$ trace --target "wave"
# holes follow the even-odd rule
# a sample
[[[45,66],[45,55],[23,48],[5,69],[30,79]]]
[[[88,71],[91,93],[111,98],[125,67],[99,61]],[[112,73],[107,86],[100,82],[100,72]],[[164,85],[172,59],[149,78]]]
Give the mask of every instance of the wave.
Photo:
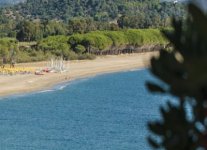
[[[58,90],[62,90],[68,86],[68,84],[66,85],[62,85],[55,89]]]
[[[48,89],[50,90],[43,90],[36,93],[44,93],[56,91],[52,89]]]

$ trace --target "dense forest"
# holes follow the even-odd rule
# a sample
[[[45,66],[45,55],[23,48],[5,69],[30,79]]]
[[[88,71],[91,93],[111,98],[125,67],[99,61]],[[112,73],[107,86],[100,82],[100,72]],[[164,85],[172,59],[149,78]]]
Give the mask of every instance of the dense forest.
[[[50,52],[42,45],[42,41],[47,41],[50,43],[49,47],[58,41],[62,42],[62,37],[67,37],[68,41],[64,38],[63,46],[64,48],[65,58],[79,58],[81,53],[81,60],[83,55],[87,54],[86,58],[91,58],[90,54],[107,54],[107,52],[103,53],[98,51],[107,49],[96,45],[90,44],[90,49],[85,40],[87,35],[91,38],[89,43],[103,42],[105,40],[102,46],[108,44],[107,50],[112,49],[111,53],[118,53],[116,52],[112,52],[114,48],[119,48],[120,52],[125,52],[123,51],[126,47],[135,46],[128,41],[136,37],[135,47],[153,43],[147,43],[142,41],[152,41],[148,36],[144,36],[141,34],[157,34],[154,30],[160,31],[161,28],[170,28],[171,17],[181,18],[185,17],[185,4],[181,3],[176,3],[164,1],[160,2],[159,0],[25,0],[27,1],[10,6],[5,6],[0,9],[0,38],[2,38],[0,44],[1,48],[0,55],[4,57],[6,49],[10,49],[6,43],[10,41],[12,45],[19,42],[20,46],[19,51],[26,57],[20,57],[22,58],[21,62],[30,60],[35,61],[29,57],[30,55],[39,56],[34,59],[36,60],[43,60],[48,53],[59,57],[59,54],[50,49]],[[114,33],[120,36],[128,42],[123,43],[124,49],[121,44],[119,45],[113,43]],[[70,42],[72,37],[76,38],[80,37],[79,41],[75,45]],[[30,51],[24,51],[25,47],[30,47]],[[56,50],[58,51],[59,47],[57,45]],[[31,43],[35,43],[31,47]],[[21,42],[24,42],[21,47]],[[164,43],[155,44],[161,45]],[[131,30],[133,29],[139,29],[137,30]],[[27,59],[22,59],[27,57]]]
[[[175,16],[178,18],[185,16],[185,5],[182,3],[165,2],[161,2],[158,0],[126,0],[128,1],[120,0],[51,0],[27,0],[26,2],[15,5],[11,7],[5,7],[0,10],[0,37],[17,37],[18,40],[23,41],[39,40],[41,38],[53,35],[70,35],[74,33],[85,33],[90,31],[101,30],[116,30],[130,28],[140,29],[141,28],[153,28],[168,27],[170,24],[170,17]],[[24,37],[26,36],[33,36],[31,37]]]
[[[148,22],[151,22],[152,18],[156,18],[162,20],[169,16],[172,16],[176,9],[177,16],[178,15],[182,14],[183,9],[180,9],[181,6],[178,2],[175,7],[173,2],[162,2],[161,4],[159,0],[28,0],[24,3],[20,4],[16,6],[13,10],[19,13],[20,16],[27,18],[48,20],[53,19],[68,21],[70,19],[76,17],[91,17],[97,21],[110,21],[119,17],[123,15],[126,16],[134,16],[141,17],[138,19],[149,19]]]
[[[161,2],[158,0],[28,0],[24,3],[21,3],[11,8],[7,8],[7,11],[11,11],[14,16],[21,16],[27,19],[31,19],[52,20],[50,19],[62,20],[66,22],[74,17],[78,17],[91,18],[96,21],[111,21],[116,20],[122,16],[130,17],[138,17],[138,20],[145,20],[146,26],[152,25],[153,19],[162,22],[169,17],[176,13],[177,16],[182,16],[184,12],[183,8],[182,3],[178,3],[174,4],[173,2]]]

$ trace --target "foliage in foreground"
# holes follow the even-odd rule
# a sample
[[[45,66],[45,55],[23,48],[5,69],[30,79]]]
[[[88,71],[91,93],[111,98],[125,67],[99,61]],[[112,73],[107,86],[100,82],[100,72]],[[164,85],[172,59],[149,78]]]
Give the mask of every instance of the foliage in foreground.
[[[160,109],[163,121],[149,122],[149,128],[153,133],[159,137],[159,140],[155,138],[149,137],[149,143],[155,148],[171,150],[188,150],[207,149],[207,41],[207,15],[203,12],[196,5],[191,3],[189,6],[189,15],[187,21],[183,22],[180,20],[173,22],[174,31],[164,33],[174,46],[174,50],[170,51],[162,50],[159,57],[151,59],[151,72],[162,81],[168,85],[164,87],[160,85],[152,83],[147,83],[148,88],[153,92],[158,92],[166,94],[170,94],[178,98],[178,104],[176,105],[171,102],[168,102],[166,107],[161,107]]]

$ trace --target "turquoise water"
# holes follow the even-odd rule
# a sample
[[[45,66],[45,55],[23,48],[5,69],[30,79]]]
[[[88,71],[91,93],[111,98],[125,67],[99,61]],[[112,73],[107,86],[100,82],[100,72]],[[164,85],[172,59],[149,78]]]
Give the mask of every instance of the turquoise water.
[[[154,80],[147,70],[142,70],[140,71],[135,71],[107,74],[85,79],[78,80],[66,85],[59,85],[50,90],[19,96],[15,96],[4,98],[0,103],[0,149],[3,150],[136,150],[148,150],[150,149],[146,141],[146,137],[149,133],[146,127],[147,121],[159,118],[158,106],[164,102],[164,99],[159,96],[155,96],[148,93],[144,85],[146,80]]]

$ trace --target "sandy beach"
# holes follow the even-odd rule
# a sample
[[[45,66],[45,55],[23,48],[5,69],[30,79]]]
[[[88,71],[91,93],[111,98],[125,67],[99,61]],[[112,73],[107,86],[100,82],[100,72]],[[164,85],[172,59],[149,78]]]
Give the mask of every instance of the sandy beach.
[[[32,74],[28,75],[24,75],[0,76],[0,96],[5,96],[23,93],[27,93],[40,90],[48,89],[57,84],[63,82],[65,82],[80,78],[88,77],[96,75],[105,73],[116,72],[134,69],[141,69],[146,67],[149,66],[149,61],[152,56],[157,55],[157,53],[153,52],[147,52],[149,53],[130,54],[115,56],[110,56],[98,57],[97,59],[93,60],[73,61],[67,62],[68,64],[69,69],[67,72],[63,73],[50,73],[40,76],[34,75]],[[30,63],[22,64],[19,66],[41,68],[45,66],[46,66],[47,62],[39,62],[35,63]]]

